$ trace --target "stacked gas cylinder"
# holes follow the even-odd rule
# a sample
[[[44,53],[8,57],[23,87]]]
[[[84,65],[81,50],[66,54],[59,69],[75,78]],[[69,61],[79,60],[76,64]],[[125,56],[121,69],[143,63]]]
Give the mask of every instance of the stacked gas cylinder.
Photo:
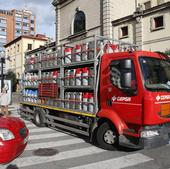
[[[93,64],[91,65],[85,66],[88,64],[82,64],[93,60],[94,58],[94,43],[90,42],[91,43],[80,44],[73,47],[66,47],[64,51],[64,65],[68,65],[68,67],[66,66],[64,73],[64,86],[69,88],[70,86],[71,91],[67,92],[67,90],[64,95],[64,108],[69,109],[80,111],[89,112],[93,113],[94,111],[94,94],[91,90],[91,92],[87,92],[87,89],[93,89],[94,81],[94,69]],[[78,65],[73,67],[75,68],[70,68],[69,65],[74,65],[74,63],[78,63],[78,62],[81,64],[75,64]],[[81,89],[80,91],[77,89]]]

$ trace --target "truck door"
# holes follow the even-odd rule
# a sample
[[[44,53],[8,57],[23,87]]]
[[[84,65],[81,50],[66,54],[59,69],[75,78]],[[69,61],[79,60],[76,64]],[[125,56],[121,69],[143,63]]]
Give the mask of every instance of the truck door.
[[[132,124],[138,124],[138,125],[142,123],[142,100],[140,96],[139,92],[138,79],[136,75],[136,71],[135,67],[134,60],[129,58],[114,60],[110,58],[106,60],[105,66],[106,67],[101,69],[101,75],[104,76],[101,80],[101,103],[104,109],[108,109],[108,111],[113,111],[118,114],[120,118],[124,120],[127,124],[131,125]]]

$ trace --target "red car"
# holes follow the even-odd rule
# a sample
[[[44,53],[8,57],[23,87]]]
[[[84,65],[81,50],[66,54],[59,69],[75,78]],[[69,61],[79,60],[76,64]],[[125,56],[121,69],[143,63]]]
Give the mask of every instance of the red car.
[[[28,140],[28,134],[29,132],[25,124],[21,119],[14,117],[6,117],[1,115],[0,118],[0,163],[7,163],[11,161],[21,154],[24,150],[27,144]]]

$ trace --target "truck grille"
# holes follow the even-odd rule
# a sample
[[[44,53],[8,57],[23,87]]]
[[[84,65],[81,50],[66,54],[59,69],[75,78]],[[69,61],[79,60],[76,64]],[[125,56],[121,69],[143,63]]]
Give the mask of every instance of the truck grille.
[[[21,137],[25,138],[27,134],[27,130],[24,126],[24,128],[19,129],[19,133]]]

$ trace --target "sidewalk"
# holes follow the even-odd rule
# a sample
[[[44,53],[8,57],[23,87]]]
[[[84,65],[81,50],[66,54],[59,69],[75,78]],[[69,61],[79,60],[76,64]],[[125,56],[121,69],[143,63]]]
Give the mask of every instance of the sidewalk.
[[[12,93],[12,104],[8,106],[8,110],[10,111],[12,115],[19,115],[19,106],[20,108],[19,101],[19,93]]]

